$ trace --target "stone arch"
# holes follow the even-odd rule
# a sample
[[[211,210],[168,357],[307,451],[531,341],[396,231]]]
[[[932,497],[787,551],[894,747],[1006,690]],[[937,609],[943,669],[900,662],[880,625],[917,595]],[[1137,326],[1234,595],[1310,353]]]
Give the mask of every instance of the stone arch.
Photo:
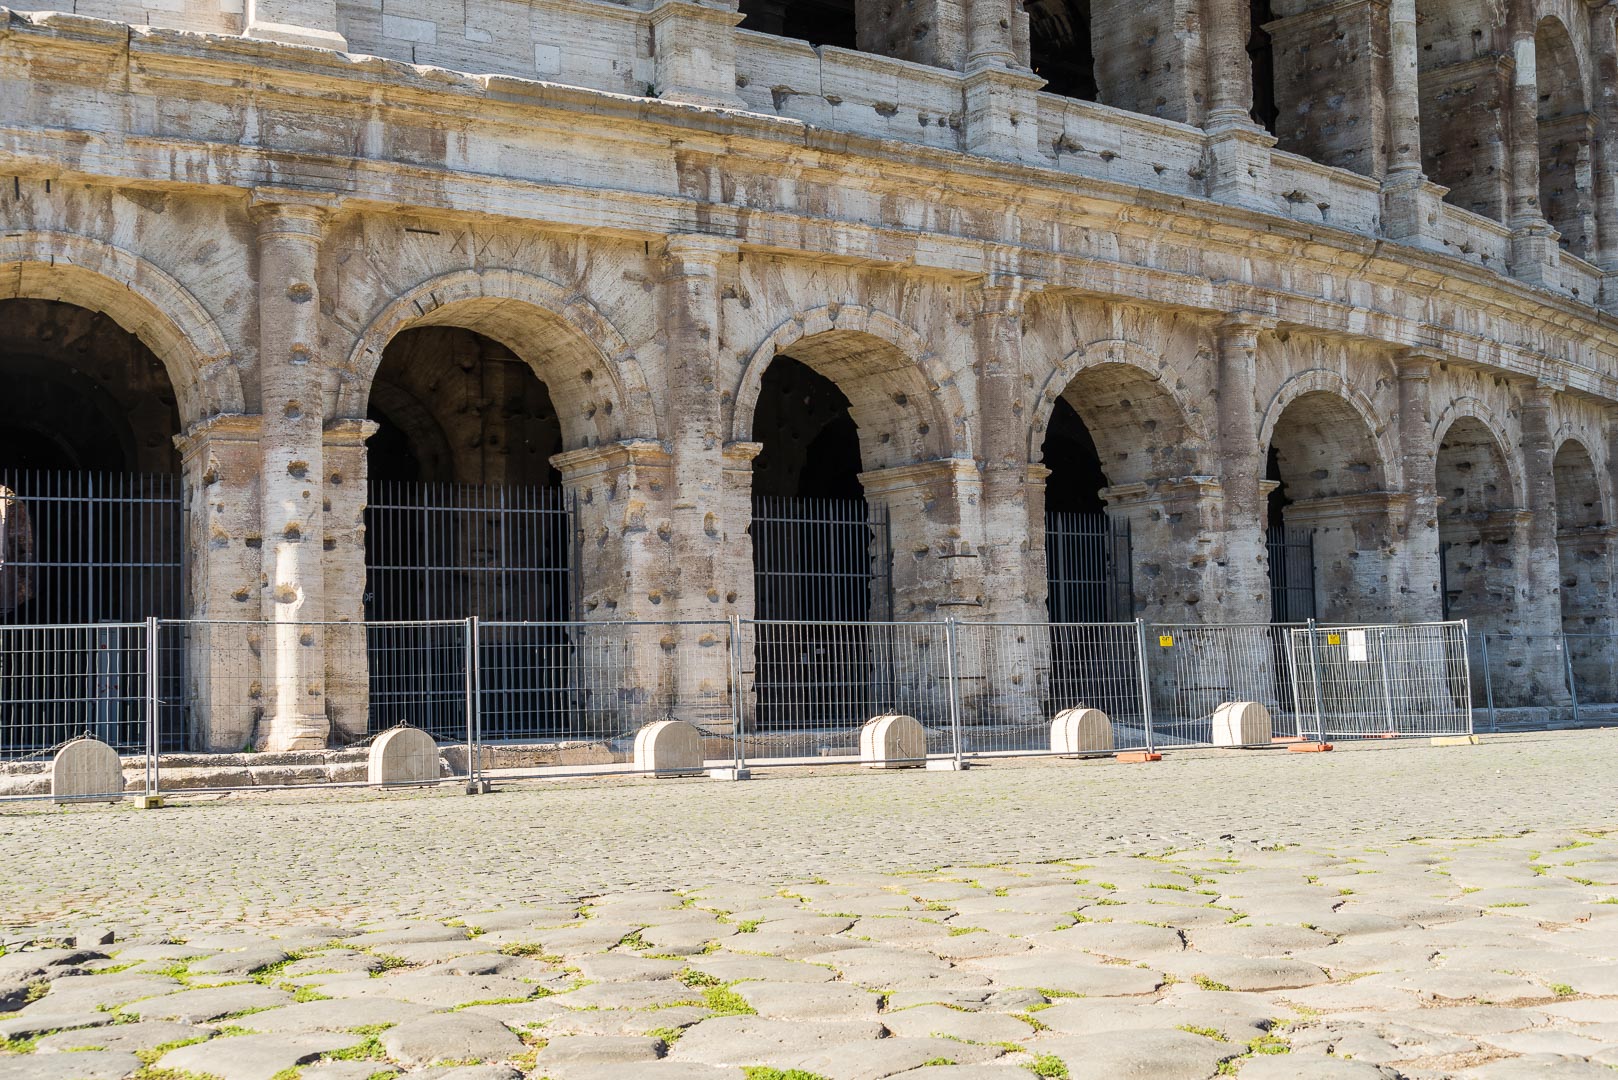
[[[783,322],[751,352],[731,396],[730,443],[752,442],[755,416],[765,373],[778,355],[791,356],[835,384],[849,400],[849,411],[858,428],[864,469],[871,470],[920,461],[971,456],[965,409],[953,377],[939,356],[927,349],[920,334],[890,315],[874,309],[849,305],[830,305],[801,313]]]
[[[587,299],[537,275],[509,269],[453,271],[422,282],[382,307],[365,328],[338,374],[334,416],[356,418],[365,416],[370,389],[388,343],[404,329],[429,326],[460,327],[494,340],[523,360],[547,386],[561,421],[566,451],[634,437],[657,438],[657,424],[651,391],[637,356],[609,319]]]
[[[1301,418],[1295,411],[1292,420],[1313,425],[1344,421],[1361,426],[1359,445],[1354,448],[1360,463],[1369,466],[1369,472],[1356,472],[1367,480],[1350,484],[1347,489],[1330,493],[1342,494],[1348,491],[1369,491],[1387,487],[1400,479],[1393,474],[1398,458],[1390,431],[1378,418],[1376,410],[1368,397],[1350,385],[1341,374],[1324,369],[1314,369],[1291,376],[1273,395],[1265,411],[1259,434],[1259,445],[1267,449],[1274,444],[1277,430],[1284,416],[1293,405],[1307,398],[1307,416]],[[1305,486],[1319,495],[1329,494],[1330,488],[1311,483]]]
[[[1508,436],[1507,428],[1497,413],[1482,400],[1468,396],[1453,400],[1438,417],[1433,426],[1435,448],[1441,448],[1449,434],[1458,422],[1467,419],[1475,421],[1488,435],[1497,451],[1505,482],[1502,507],[1521,507],[1525,502],[1522,472],[1519,461],[1505,449],[1514,443]],[[1438,490],[1437,494],[1444,498],[1444,491]]]
[[[195,296],[170,274],[131,252],[99,240],[56,231],[32,231],[0,237],[0,298],[55,300],[101,312],[144,343],[162,363],[174,387],[183,427],[215,415],[246,412],[245,398],[235,358],[215,319]]]
[[[1539,159],[1538,197],[1540,213],[1561,236],[1561,244],[1576,255],[1587,255],[1595,245],[1593,145],[1595,136],[1581,57],[1565,22],[1556,14],[1547,14],[1535,25],[1534,58],[1538,97],[1537,140]]]
[[[1595,467],[1593,456],[1581,440],[1567,436],[1559,441],[1554,464],[1558,530],[1604,527],[1610,522],[1599,474]]]
[[[1058,362],[1047,376],[1036,401],[1028,438],[1028,461],[1038,462],[1057,400],[1066,397],[1090,429],[1111,484],[1134,483],[1151,477],[1182,476],[1198,471],[1208,438],[1199,413],[1176,385],[1165,376],[1169,374],[1168,360],[1129,340],[1101,339],[1078,347]],[[1132,455],[1115,425],[1098,422],[1100,410],[1126,404],[1150,431],[1166,439],[1172,429],[1182,434],[1179,444],[1150,444],[1146,455]],[[1098,394],[1083,405],[1074,399],[1074,391],[1094,390]]]

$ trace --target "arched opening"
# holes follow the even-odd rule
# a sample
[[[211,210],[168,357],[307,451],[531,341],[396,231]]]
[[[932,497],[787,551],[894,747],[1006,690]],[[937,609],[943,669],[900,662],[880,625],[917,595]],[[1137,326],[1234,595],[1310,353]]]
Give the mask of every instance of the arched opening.
[[[857,48],[856,13],[856,0],[740,0],[740,11],[743,16],[742,28],[759,32],[803,40],[814,46],[828,45],[848,49]]]
[[[1562,624],[1568,661],[1581,702],[1615,700],[1614,692],[1610,542],[1612,532],[1606,514],[1594,464],[1588,450],[1576,440],[1568,440],[1559,448],[1554,460]]]
[[[1545,18],[1536,28],[1535,49],[1538,102],[1539,189],[1540,210],[1551,226],[1559,232],[1561,246],[1577,255],[1588,256],[1595,245],[1594,178],[1592,166],[1593,118],[1585,102],[1583,79],[1577,56],[1565,26],[1557,18]]]
[[[872,644],[863,622],[890,617],[889,538],[885,516],[868,505],[861,482],[861,434],[850,411],[850,401],[836,382],[788,351],[776,356],[764,374],[754,415],[753,432],[762,449],[754,460],[751,530],[757,663],[755,682],[758,724],[775,729],[820,725],[870,714],[873,681],[881,676],[872,662]],[[823,365],[834,348],[825,340],[799,345],[798,356],[817,354]]]
[[[1525,565],[1527,514],[1521,509],[1500,441],[1479,419],[1464,416],[1455,420],[1440,436],[1435,466],[1435,485],[1439,503],[1440,580],[1444,618],[1467,620],[1472,633],[1484,641],[1492,670],[1522,672],[1529,653],[1520,636],[1520,603]],[[1530,692],[1519,679],[1494,680],[1494,700],[1499,704],[1525,703]],[[1480,664],[1473,673],[1474,693],[1480,701],[1486,699],[1485,672]]]
[[[370,390],[368,416],[378,427],[368,441],[369,490],[366,511],[366,617],[371,621],[479,619],[491,625],[481,633],[481,718],[489,738],[525,738],[568,735],[578,718],[560,687],[572,657],[570,633],[564,626],[512,628],[498,624],[558,624],[574,619],[577,595],[571,506],[551,458],[563,449],[562,425],[546,385],[528,363],[494,338],[451,324],[403,329],[387,343]],[[447,738],[461,735],[461,663],[450,645],[429,660],[412,654],[420,631],[379,627],[370,632],[371,728],[378,731],[405,719]]]
[[[1050,473],[1046,480],[1045,545],[1048,583],[1047,610],[1052,623],[1123,622],[1133,618],[1129,519],[1107,516],[1103,492],[1110,486],[1093,438],[1072,404],[1065,397],[1055,401],[1042,448],[1042,459]]]
[[[1270,529],[1280,528],[1288,539],[1307,533],[1312,544],[1314,606],[1319,619],[1335,622],[1376,621],[1396,616],[1384,555],[1389,543],[1385,474],[1374,436],[1360,412],[1342,397],[1327,390],[1305,392],[1286,405],[1274,424],[1269,441],[1269,475],[1277,485],[1269,496]],[[1291,564],[1284,585],[1302,587]],[[1272,572],[1272,598],[1277,581]]]
[[[87,729],[119,749],[139,749],[143,704],[138,675],[144,664],[138,632],[113,625],[184,615],[184,522],[175,438],[181,430],[176,395],[164,365],[146,344],[104,313],[56,300],[0,298],[0,491],[0,758],[40,751]]]
[[[1091,6],[1089,0],[1024,0],[1029,20],[1030,65],[1034,73],[1046,80],[1045,91],[1065,97],[1094,102],[1098,97],[1096,70],[1091,31]]]
[[[1278,109],[1275,82],[1274,48],[1271,36],[1266,26],[1274,20],[1270,0],[1252,0],[1250,7],[1250,34],[1247,47],[1252,77],[1253,95],[1252,117],[1255,123],[1274,135],[1277,128]]]

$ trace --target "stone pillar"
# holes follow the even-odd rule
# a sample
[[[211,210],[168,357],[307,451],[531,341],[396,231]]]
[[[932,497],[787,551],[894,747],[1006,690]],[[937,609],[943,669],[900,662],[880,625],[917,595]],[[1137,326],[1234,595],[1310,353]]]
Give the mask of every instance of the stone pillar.
[[[266,623],[263,660],[265,708],[264,748],[274,751],[325,748],[330,730],[325,683],[322,622],[326,618],[323,555],[323,393],[317,272],[326,209],[302,202],[275,202],[272,197],[257,201],[252,211],[257,227],[259,308],[259,371],[262,430],[260,445],[260,497],[262,533],[262,617]]]
[[[346,40],[338,31],[337,8],[336,0],[245,0],[244,36],[253,38],[346,52],[348,46]]]
[[[260,702],[250,691],[262,678],[252,638],[258,631],[248,624],[259,619],[262,560],[259,544],[261,533],[258,494],[260,416],[220,415],[195,424],[175,440],[180,451],[187,512],[187,572],[185,611],[195,622],[185,637],[186,679],[184,690],[190,725],[185,742],[189,748],[212,752],[239,752],[256,738],[255,721]],[[179,639],[179,628],[164,628],[161,646],[169,650]]]
[[[1207,57],[1208,105],[1204,127],[1211,131],[1228,125],[1253,127],[1251,116],[1253,104],[1252,70],[1247,48],[1251,30],[1250,0],[1203,0]]]
[[[1394,361],[1399,383],[1399,411],[1397,427],[1405,494],[1404,519],[1399,528],[1400,580],[1397,584],[1396,618],[1400,621],[1436,621],[1443,616],[1443,600],[1440,590],[1440,560],[1436,474],[1436,453],[1431,404],[1431,374],[1442,356],[1413,348]]]
[[[1029,553],[1030,537],[1043,531],[1043,518],[1036,522],[1030,514],[1030,468],[1022,351],[1023,303],[1040,286],[1011,278],[988,281],[982,288],[974,317],[975,373],[978,387],[983,497],[980,506],[985,547],[982,570],[986,618],[1018,622],[1043,621],[1044,610],[1033,594]]]
[[[1528,676],[1539,700],[1533,704],[1565,704],[1569,702],[1559,636],[1562,627],[1556,490],[1554,468],[1555,450],[1549,418],[1555,389],[1535,381],[1521,386],[1520,417],[1522,470],[1525,482],[1526,522],[1521,550],[1526,558],[1523,602],[1519,605],[1518,621],[1529,663]]]
[[[1264,449],[1257,440],[1256,355],[1259,334],[1274,323],[1253,313],[1238,312],[1221,323],[1216,331],[1218,374],[1217,384],[1218,440],[1224,558],[1230,578],[1223,610],[1208,621],[1269,622],[1270,612],[1268,561],[1264,534],[1266,506],[1262,484],[1265,471]]]
[[[1011,68],[1024,66],[1017,54],[1015,27],[1016,19],[1019,14],[1027,18],[1020,5],[1010,0],[966,0],[966,35],[967,53],[965,67],[968,71],[987,66]]]
[[[1557,256],[1556,238],[1540,207],[1540,170],[1538,116],[1538,88],[1534,26],[1528,25],[1513,26],[1511,36],[1512,73],[1509,102],[1509,127],[1510,135],[1508,197],[1505,222],[1511,229],[1511,273],[1527,282],[1542,282],[1549,267]]]
[[[1204,124],[1208,83],[1207,53],[1204,47],[1204,21],[1199,0],[1091,0],[1092,44],[1099,103],[1197,126]]]
[[[675,700],[671,663],[678,643],[666,627],[621,624],[644,620],[665,621],[673,617],[675,606],[668,592],[674,560],[673,526],[664,514],[671,480],[671,456],[663,445],[653,440],[631,440],[560,453],[551,459],[575,503],[582,620],[605,625],[582,629],[575,641],[576,684],[589,688],[584,725],[597,735],[628,734],[644,722],[667,718]]]
[[[1028,419],[1024,396],[1023,305],[1040,284],[1009,277],[988,279],[981,287],[973,324],[979,420],[982,497],[978,504],[983,542],[981,576],[984,604],[979,616],[984,621],[1023,625],[1013,628],[979,631],[985,639],[972,660],[987,666],[968,713],[983,722],[1029,722],[1043,718],[1044,688],[1048,675],[1050,650],[1045,605],[1032,596],[1030,542],[1035,535],[1043,536],[1043,478],[1049,470],[1029,464]],[[1038,470],[1040,498],[1030,500],[1030,470]],[[1030,502],[1041,504],[1037,521],[1030,512]]]
[[[861,51],[953,70],[964,70],[967,50],[968,0],[856,0],[857,48]]]
[[[964,132],[967,149],[979,155],[1043,165],[1045,159],[1039,140],[1037,92],[1044,80],[1030,72],[990,64],[969,71],[964,80]]]
[[[745,531],[750,515],[729,516],[735,501],[728,497],[722,435],[720,375],[722,276],[735,266],[737,247],[735,241],[700,235],[679,235],[668,238],[664,259],[661,309],[671,446],[673,552],[670,618],[706,624],[682,627],[680,660],[676,666],[677,717],[708,731],[730,730],[730,657],[726,649],[710,647],[715,634],[725,635],[711,623],[728,619],[738,609],[733,601],[727,602],[734,562],[730,555],[731,539]]]
[[[366,738],[369,726],[369,657],[364,605],[367,571],[364,518],[368,488],[368,465],[365,441],[379,426],[370,420],[338,419],[327,424],[323,444],[324,478],[324,582],[327,626],[325,632],[326,690],[335,743],[354,743]]]
[[[656,96],[664,100],[714,107],[747,108],[736,91],[735,28],[742,20],[735,0],[659,0],[650,13]]]
[[[1318,616],[1323,622],[1380,623],[1398,621],[1401,613],[1403,560],[1399,537],[1409,514],[1409,496],[1401,493],[1378,491],[1301,500],[1286,507],[1287,525],[1314,531]]]
[[[868,505],[886,517],[892,552],[890,587],[893,621],[932,622],[952,617],[967,621],[981,620],[985,607],[978,509],[982,483],[975,461],[944,459],[863,472],[859,476]],[[940,628],[936,633],[919,630],[902,635],[907,647],[898,650],[892,659],[899,709],[912,715],[936,715],[939,672],[943,670],[944,635]],[[987,687],[983,666],[988,655],[983,649],[961,649],[959,674],[966,688],[962,695],[976,704]]]
[[[1223,557],[1227,539],[1221,534],[1227,504],[1217,478],[1209,476],[1186,476],[1106,488],[1100,493],[1110,511],[1129,519],[1134,563],[1131,575],[1135,616],[1150,622],[1193,624],[1225,620],[1233,603],[1243,598],[1236,593],[1237,576],[1230,572]],[[1257,621],[1267,621],[1268,607]],[[1240,620],[1251,621],[1245,613]]]
[[[1383,233],[1388,237],[1435,250],[1443,249],[1439,227],[1443,189],[1427,180],[1422,167],[1419,60],[1415,0],[1390,0],[1388,15],[1387,91],[1385,97],[1386,135],[1383,167],[1382,206]]]

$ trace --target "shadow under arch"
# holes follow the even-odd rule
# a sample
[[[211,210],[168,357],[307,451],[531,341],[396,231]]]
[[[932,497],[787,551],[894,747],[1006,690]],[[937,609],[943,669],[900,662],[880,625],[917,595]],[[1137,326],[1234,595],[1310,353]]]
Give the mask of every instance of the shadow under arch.
[[[587,300],[541,277],[513,270],[465,270],[428,279],[382,307],[361,334],[338,375],[334,416],[364,417],[370,390],[388,344],[404,330],[421,327],[455,327],[485,336],[519,356],[545,384],[557,408],[566,451],[633,438],[656,438],[658,428],[652,394],[637,356],[609,320]]]
[[[234,356],[215,319],[189,290],[170,274],[140,256],[100,240],[62,232],[32,231],[0,237],[0,299],[35,299],[60,301],[104,314],[141,341],[162,362],[176,394],[182,428],[216,415],[245,412],[247,407]]]

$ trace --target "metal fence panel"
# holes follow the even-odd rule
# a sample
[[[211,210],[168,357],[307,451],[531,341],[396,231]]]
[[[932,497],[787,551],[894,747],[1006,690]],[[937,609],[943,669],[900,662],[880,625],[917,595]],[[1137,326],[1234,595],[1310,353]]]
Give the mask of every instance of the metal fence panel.
[[[439,781],[470,778],[475,736],[474,662],[471,648],[473,621],[345,623],[319,622],[277,623],[188,620],[157,621],[157,688],[154,794],[273,788],[357,786],[367,782],[370,741],[387,730],[406,725],[424,730],[438,742],[442,759]],[[294,643],[320,646],[325,656],[325,681],[319,706],[331,724],[328,748],[317,755],[266,752],[263,748],[277,719],[274,680],[293,677],[276,671],[277,651]]]
[[[0,761],[49,760],[62,743],[88,735],[106,743],[122,756],[143,756],[147,746],[147,625],[138,623],[106,623],[91,625],[32,626],[0,626]]]
[[[812,764],[857,758],[860,730],[867,721],[886,714],[910,715],[923,724],[929,755],[954,753],[952,653],[949,626],[941,622],[895,622],[795,623],[762,621],[741,622],[739,679],[742,757],[750,763]],[[820,682],[815,673],[830,670],[840,673],[831,685]],[[768,682],[758,678],[761,672],[771,673]]]
[[[1052,754],[1051,722],[1064,710],[1089,707],[1104,712],[1111,722],[1114,751],[1146,749],[1152,744],[1139,623],[1061,623],[991,624],[965,623],[958,626],[959,657],[956,666],[959,683],[962,756]]]
[[[1356,738],[1471,734],[1473,728],[1467,636],[1465,622],[1408,625],[1320,627],[1291,630],[1290,643],[1305,731],[1325,740]]]
[[[1227,702],[1254,701],[1270,710],[1275,737],[1295,737],[1300,734],[1291,657],[1285,626],[1272,624],[1237,624],[1203,625],[1151,624],[1146,631],[1150,700],[1157,748],[1208,745],[1213,741],[1213,713]]]
[[[478,623],[479,744],[477,758],[479,779],[488,780],[632,773],[635,736],[645,725],[664,720],[683,720],[697,728],[705,761],[715,767],[733,766],[736,754],[733,623],[715,622],[658,622]]]

